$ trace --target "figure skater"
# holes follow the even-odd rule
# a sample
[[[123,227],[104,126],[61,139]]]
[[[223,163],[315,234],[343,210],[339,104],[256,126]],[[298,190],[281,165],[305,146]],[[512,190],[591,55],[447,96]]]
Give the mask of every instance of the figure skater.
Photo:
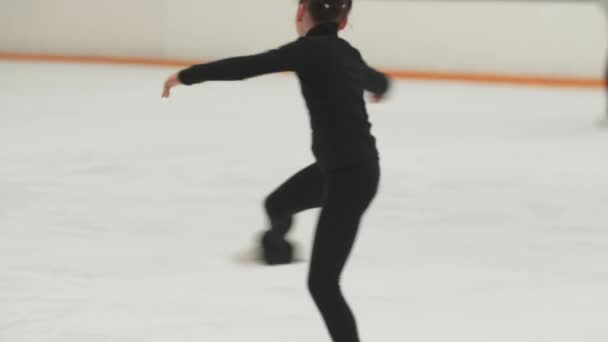
[[[298,172],[269,195],[264,203],[271,227],[261,237],[262,258],[269,265],[287,264],[293,261],[293,247],[285,238],[292,224],[294,214],[313,208],[321,208],[313,244],[308,281],[308,287],[334,342],[359,342],[355,319],[341,292],[340,277],[356,238],[361,218],[376,194],[380,175],[378,154],[375,139],[372,135],[364,98],[365,90],[372,94],[372,100],[381,100],[389,88],[389,80],[384,74],[369,67],[363,60],[359,51],[338,36],[338,32],[346,27],[353,0],[300,0],[296,17],[296,27],[300,38],[288,44],[261,54],[227,59],[191,67],[171,76],[165,83],[163,97],[169,97],[172,88],[179,85],[191,85],[209,81],[235,81],[271,73],[291,71],[297,75],[309,111],[312,130],[312,148],[316,162]]]

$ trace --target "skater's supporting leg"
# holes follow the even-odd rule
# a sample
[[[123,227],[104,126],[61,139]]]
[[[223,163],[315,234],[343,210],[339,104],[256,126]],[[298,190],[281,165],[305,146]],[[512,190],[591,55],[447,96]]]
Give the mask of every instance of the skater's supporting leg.
[[[375,195],[377,188],[379,176],[379,170],[377,164],[368,164],[328,174],[327,193],[319,220],[314,242],[308,282],[310,291],[324,319],[330,334],[334,342],[359,342],[355,319],[341,292],[340,285],[340,276],[353,246],[358,230],[360,219]]]

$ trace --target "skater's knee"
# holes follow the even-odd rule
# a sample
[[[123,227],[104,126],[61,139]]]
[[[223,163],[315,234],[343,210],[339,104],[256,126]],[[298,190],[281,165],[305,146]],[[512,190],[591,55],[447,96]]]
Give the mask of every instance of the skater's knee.
[[[318,302],[330,298],[338,296],[340,293],[340,289],[338,281],[334,280],[330,277],[323,277],[321,274],[311,273],[308,278],[308,289],[310,293],[314,300]]]
[[[272,194],[268,195],[265,200],[264,203],[264,208],[269,217],[273,218],[276,217],[280,217],[281,215],[279,204],[279,201],[277,197],[273,192]]]

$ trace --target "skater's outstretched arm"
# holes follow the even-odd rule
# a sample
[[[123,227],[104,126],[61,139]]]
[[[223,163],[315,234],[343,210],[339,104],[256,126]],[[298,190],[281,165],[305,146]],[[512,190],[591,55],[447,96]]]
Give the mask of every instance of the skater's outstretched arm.
[[[169,97],[171,88],[181,84],[187,85],[191,85],[209,81],[231,81],[242,80],[253,77],[272,73],[288,71],[297,71],[303,59],[300,46],[300,40],[295,42],[285,45],[277,49],[254,55],[230,58],[208,63],[193,66],[183,70],[169,78],[165,84],[165,89],[162,97]]]

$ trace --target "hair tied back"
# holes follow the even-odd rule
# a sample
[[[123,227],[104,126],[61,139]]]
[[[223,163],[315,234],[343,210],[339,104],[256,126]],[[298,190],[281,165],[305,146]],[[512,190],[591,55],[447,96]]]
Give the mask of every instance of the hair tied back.
[[[314,22],[317,24],[329,22],[335,22],[340,23],[346,19],[352,7],[352,0],[299,0],[299,4],[307,4],[310,13]]]

